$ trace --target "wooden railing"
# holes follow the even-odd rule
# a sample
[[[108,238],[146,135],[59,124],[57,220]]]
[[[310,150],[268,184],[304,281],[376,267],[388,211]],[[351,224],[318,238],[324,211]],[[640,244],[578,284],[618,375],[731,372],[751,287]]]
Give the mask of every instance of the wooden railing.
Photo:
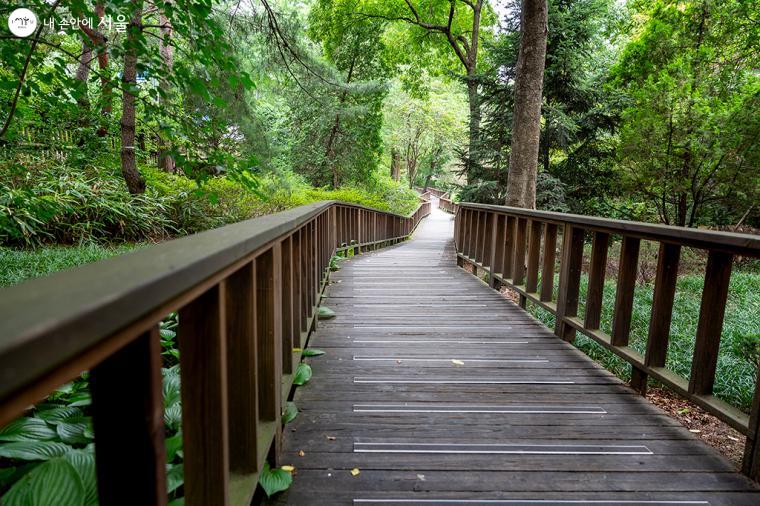
[[[438,189],[437,188],[429,187],[426,189],[419,187],[414,188],[420,193],[429,193],[437,198],[439,198],[447,196],[449,192]]]
[[[441,210],[448,212],[452,214],[456,214],[458,205],[448,198],[444,197],[440,197],[439,200],[438,205]]]
[[[0,290],[0,428],[61,386],[89,369],[99,498],[101,504],[165,505],[167,496],[159,324],[168,313],[178,310],[180,358],[185,505],[249,505],[258,481],[258,475],[268,455],[276,457],[280,443],[282,406],[290,391],[294,372],[311,329],[315,328],[320,295],[328,277],[331,256],[341,249],[374,249],[406,239],[430,209],[430,202],[423,202],[411,216],[402,216],[330,200],[201,233]]]
[[[642,392],[646,389],[648,376],[654,378],[723,420],[747,437],[742,471],[757,481],[760,477],[760,389],[756,385],[750,416],[712,395],[732,266],[735,256],[760,258],[760,236],[710,231],[488,205],[460,203],[456,215],[455,238],[460,266],[468,263],[487,273],[491,287],[498,288],[503,283],[518,293],[521,307],[529,300],[556,317],[555,335],[572,342],[577,331],[591,338],[632,365],[632,386]],[[700,312],[697,324],[695,346],[689,380],[665,368],[680,256],[682,246],[706,251],[707,258]],[[628,345],[641,240],[652,241],[660,245],[646,351],[643,356]],[[622,237],[611,336],[600,330],[603,291],[609,245],[613,236]],[[588,272],[588,285],[584,316],[578,314],[584,245],[588,233],[592,242]],[[558,292],[554,296],[557,238],[561,237]]]

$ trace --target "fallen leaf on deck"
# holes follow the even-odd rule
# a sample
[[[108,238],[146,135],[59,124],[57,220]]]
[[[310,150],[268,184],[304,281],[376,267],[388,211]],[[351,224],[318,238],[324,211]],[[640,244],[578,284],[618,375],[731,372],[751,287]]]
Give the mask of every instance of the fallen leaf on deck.
[[[292,473],[295,469],[295,467],[293,466],[288,465],[285,465],[281,466],[281,469],[287,472],[291,472]]]
[[[456,359],[452,359],[451,362],[455,365],[460,365],[458,366],[464,365],[464,362],[460,360]]]
[[[353,468],[350,472],[352,476],[358,476],[360,474],[360,470],[357,468]]]

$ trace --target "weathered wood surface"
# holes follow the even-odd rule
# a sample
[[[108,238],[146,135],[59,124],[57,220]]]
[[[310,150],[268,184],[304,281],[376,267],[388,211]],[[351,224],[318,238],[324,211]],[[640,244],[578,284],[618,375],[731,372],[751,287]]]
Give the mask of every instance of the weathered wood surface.
[[[751,481],[737,473],[731,464],[600,366],[455,264],[452,217],[436,210],[409,242],[348,260],[333,276],[323,303],[337,312],[336,319],[321,322],[309,345],[327,351],[326,355],[308,359],[315,373],[310,383],[296,391],[299,417],[286,427],[282,463],[297,467],[293,487],[268,504],[319,505],[539,504],[612,505],[677,504],[760,505],[760,494]]]

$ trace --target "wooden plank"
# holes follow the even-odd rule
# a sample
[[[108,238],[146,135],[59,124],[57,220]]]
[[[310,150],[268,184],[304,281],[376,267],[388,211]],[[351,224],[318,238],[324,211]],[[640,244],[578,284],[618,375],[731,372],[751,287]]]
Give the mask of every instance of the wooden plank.
[[[90,390],[93,400],[92,410],[95,435],[97,439],[96,458],[98,497],[101,504],[127,505],[140,504],[161,506],[167,504],[160,338],[158,327],[154,327],[92,369],[90,381]]]
[[[535,220],[531,220],[529,230],[529,238],[526,283],[526,290],[529,292],[536,292],[538,285],[538,274],[541,248],[542,222]]]
[[[557,228],[556,224],[550,223],[545,223],[545,232],[542,267],[542,275],[540,301],[550,302],[553,298],[553,285],[555,266],[556,250]]]
[[[591,259],[589,269],[589,277],[584,325],[589,329],[599,329],[600,318],[603,300],[603,292],[607,263],[607,255],[609,244],[609,234],[602,232],[595,232],[593,236]]]
[[[664,367],[666,362],[670,329],[677,281],[681,246],[671,244],[661,243],[659,248],[657,272],[655,282],[646,353],[645,364],[652,367]]]
[[[257,450],[258,400],[257,395],[257,356],[256,352],[255,317],[254,268],[252,262],[247,264],[230,276],[224,284],[224,297],[226,301],[227,371],[227,384],[235,387],[229,388],[228,413],[230,470],[234,472],[249,473],[258,471]]]
[[[179,328],[178,332],[180,356],[185,504],[190,506],[214,504],[224,505],[228,502],[229,460],[228,437],[226,328],[225,315],[225,289],[218,284],[179,310]]]
[[[517,218],[516,220],[514,232],[514,242],[513,244],[514,252],[512,256],[512,280],[515,285],[522,285],[525,280],[525,274],[526,238],[527,220],[522,218]]]
[[[711,394],[713,386],[717,364],[720,341],[733,260],[733,255],[711,251],[708,258],[696,337],[689,387],[689,392],[697,394]]]
[[[279,307],[276,303],[279,299],[279,272],[276,272],[280,254],[279,248],[274,247],[259,255],[255,260],[256,294],[256,326],[257,360],[259,395],[259,411],[260,419],[264,421],[275,421],[279,419],[281,402],[281,357],[282,349],[277,326],[280,318],[279,313]]]
[[[563,244],[559,287],[556,316],[555,333],[558,337],[571,342],[575,336],[575,330],[564,322],[563,318],[577,315],[584,240],[584,230],[573,226],[566,225],[563,234]]]
[[[620,255],[615,304],[613,316],[612,335],[612,344],[616,346],[624,346],[628,344],[629,338],[635,287],[638,270],[638,262],[640,243],[638,238],[624,237],[622,242]]]

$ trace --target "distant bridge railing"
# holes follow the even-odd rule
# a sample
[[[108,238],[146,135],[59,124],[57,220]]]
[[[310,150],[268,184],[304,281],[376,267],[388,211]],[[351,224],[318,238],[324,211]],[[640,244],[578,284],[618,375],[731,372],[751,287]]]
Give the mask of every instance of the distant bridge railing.
[[[733,261],[738,256],[760,258],[760,236],[712,231],[490,205],[460,203],[456,208],[455,239],[459,266],[469,263],[487,273],[492,288],[506,285],[518,293],[523,308],[529,300],[556,317],[555,335],[572,342],[577,331],[589,337],[632,365],[632,386],[643,393],[649,375],[729,424],[747,437],[742,472],[756,480],[760,479],[760,387],[756,384],[750,416],[712,395],[725,310]],[[701,305],[689,380],[665,368],[676,285],[682,246],[706,251],[707,259]],[[646,351],[643,356],[628,345],[641,240],[657,242],[659,249]],[[622,237],[611,336],[600,330],[603,290],[611,236]],[[593,238],[588,270],[588,286],[584,316],[578,314],[584,243],[588,234]],[[558,236],[561,236],[558,289],[555,298],[554,283]]]
[[[452,214],[457,214],[458,205],[448,198],[444,197],[439,197],[439,209],[443,210]]]
[[[186,237],[0,290],[0,428],[61,386],[89,369],[99,498],[101,504],[165,505],[167,494],[159,323],[171,312],[179,312],[179,332],[185,505],[249,505],[267,454],[277,455],[280,443],[282,410],[310,330],[315,327],[320,296],[328,277],[331,256],[340,250],[377,248],[405,240],[430,210],[430,202],[424,202],[408,217],[335,201],[324,201]]]

